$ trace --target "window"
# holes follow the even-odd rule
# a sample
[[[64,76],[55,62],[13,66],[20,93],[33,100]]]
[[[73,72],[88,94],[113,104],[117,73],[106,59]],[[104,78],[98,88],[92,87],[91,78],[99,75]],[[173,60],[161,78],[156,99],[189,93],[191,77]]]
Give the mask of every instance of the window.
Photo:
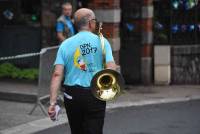
[[[200,5],[198,1],[198,0],[160,0],[154,2],[155,13],[154,24],[154,44],[163,44],[180,45],[199,44],[200,42],[200,13],[199,15],[200,9]]]
[[[39,0],[2,0],[4,1],[0,1],[0,24],[1,26],[10,25],[35,25],[36,23],[40,23],[40,19],[41,1]]]

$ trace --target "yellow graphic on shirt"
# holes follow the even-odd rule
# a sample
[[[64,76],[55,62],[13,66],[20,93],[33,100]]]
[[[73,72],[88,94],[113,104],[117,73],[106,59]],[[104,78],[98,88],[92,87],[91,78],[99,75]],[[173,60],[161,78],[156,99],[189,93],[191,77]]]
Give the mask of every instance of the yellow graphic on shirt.
[[[79,48],[77,48],[74,54],[74,63],[75,67],[76,67],[84,71],[88,70],[86,68],[86,63],[84,61]]]

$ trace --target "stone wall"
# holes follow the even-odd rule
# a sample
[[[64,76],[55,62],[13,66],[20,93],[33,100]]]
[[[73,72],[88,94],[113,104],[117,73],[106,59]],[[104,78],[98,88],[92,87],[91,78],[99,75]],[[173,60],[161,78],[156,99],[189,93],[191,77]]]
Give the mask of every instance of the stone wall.
[[[142,82],[143,84],[148,85],[152,83],[152,53],[153,35],[153,19],[154,15],[153,0],[143,0],[142,11],[142,47],[141,54],[142,52],[141,63],[141,74]]]
[[[116,63],[119,64],[119,59],[120,41],[119,33],[120,31],[121,11],[120,6],[120,0],[111,0],[107,1],[103,0],[90,0],[89,4],[88,2],[88,7],[92,9],[95,13],[96,17],[98,21],[103,22],[103,28],[102,32],[104,36],[108,39],[111,45]]]
[[[172,53],[170,54],[172,55],[171,59],[172,63],[171,62],[172,72],[172,84],[200,84],[200,45],[189,45],[187,46],[173,46],[171,50]]]

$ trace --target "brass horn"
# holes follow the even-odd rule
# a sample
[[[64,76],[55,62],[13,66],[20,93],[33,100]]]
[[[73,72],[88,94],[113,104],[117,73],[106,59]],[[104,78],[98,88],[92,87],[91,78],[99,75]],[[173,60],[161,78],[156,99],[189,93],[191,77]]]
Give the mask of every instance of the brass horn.
[[[116,97],[120,95],[120,92],[124,85],[124,81],[120,73],[116,71],[109,69],[105,69],[96,73],[93,78],[91,82],[92,92],[94,96],[98,99],[103,101],[107,101],[115,99]],[[105,55],[104,44],[104,40],[103,36],[101,32],[102,27],[102,23],[100,23],[99,26],[99,35],[102,48],[103,56],[103,61],[105,67]]]
[[[118,95],[119,97],[120,93],[121,89],[123,89],[124,81],[121,75],[116,71],[109,69],[105,69],[101,71],[100,71],[97,73],[96,73],[91,82],[92,90],[93,95],[98,99],[103,101],[107,101],[114,100]]]

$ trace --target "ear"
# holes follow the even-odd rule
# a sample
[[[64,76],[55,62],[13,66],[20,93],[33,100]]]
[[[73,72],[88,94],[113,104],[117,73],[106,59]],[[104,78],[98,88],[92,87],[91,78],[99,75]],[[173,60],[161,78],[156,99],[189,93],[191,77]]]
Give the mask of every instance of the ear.
[[[92,27],[91,21],[89,21],[88,24],[89,29],[93,28]]]

